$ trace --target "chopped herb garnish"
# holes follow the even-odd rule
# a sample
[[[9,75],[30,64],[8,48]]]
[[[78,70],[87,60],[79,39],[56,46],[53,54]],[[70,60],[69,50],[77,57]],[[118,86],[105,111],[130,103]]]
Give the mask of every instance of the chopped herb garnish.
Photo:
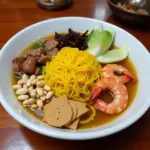
[[[43,74],[44,66],[42,65],[38,65],[38,66],[40,69],[40,74]]]
[[[33,42],[33,47],[34,49],[43,48],[45,47],[44,44],[34,43]]]
[[[18,80],[22,79],[21,78],[21,77],[14,75],[13,76]]]

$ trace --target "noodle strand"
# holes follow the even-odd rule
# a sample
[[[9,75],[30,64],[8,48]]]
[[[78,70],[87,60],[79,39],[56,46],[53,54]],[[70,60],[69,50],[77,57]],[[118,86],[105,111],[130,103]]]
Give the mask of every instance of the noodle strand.
[[[101,70],[102,68],[100,64],[93,55],[90,54],[86,51],[80,51],[76,48],[64,47],[66,48],[62,48],[52,60],[51,62],[48,62],[44,68],[44,77],[46,84],[50,86],[53,89],[56,96],[59,96],[63,94],[66,94],[68,98],[69,98],[83,102],[85,102],[89,100],[89,95],[92,87],[95,81],[102,77]]]

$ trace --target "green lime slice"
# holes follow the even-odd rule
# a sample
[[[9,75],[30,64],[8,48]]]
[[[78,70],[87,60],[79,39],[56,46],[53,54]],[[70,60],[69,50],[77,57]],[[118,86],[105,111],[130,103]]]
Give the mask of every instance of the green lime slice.
[[[103,31],[102,32],[102,27],[98,27],[100,28],[96,28],[94,29],[89,33],[87,41],[88,47],[87,51],[95,56],[98,56],[106,52],[107,50],[108,52],[108,50],[112,44],[114,40],[115,34],[115,30],[113,28],[109,28]]]
[[[128,49],[124,47],[123,48],[117,49],[115,49],[108,51],[105,53],[97,57],[97,59],[99,62],[104,64],[118,62],[124,60],[128,55]]]

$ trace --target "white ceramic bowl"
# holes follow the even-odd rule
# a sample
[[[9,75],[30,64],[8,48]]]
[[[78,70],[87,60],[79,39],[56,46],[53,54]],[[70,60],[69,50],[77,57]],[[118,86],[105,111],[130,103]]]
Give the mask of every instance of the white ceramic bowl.
[[[26,28],[18,33],[9,40],[2,49],[0,53],[0,100],[3,106],[9,114],[13,117],[19,122],[28,128],[38,133],[52,137],[63,139],[79,140],[92,139],[106,136],[117,132],[129,126],[139,119],[142,115],[146,112],[150,105],[150,82],[149,78],[150,72],[150,57],[148,52],[144,46],[134,37],[130,34],[122,29],[118,27],[105,22],[93,19],[77,17],[68,17],[64,18],[60,18],[52,19],[40,22]],[[137,94],[135,100],[125,113],[115,120],[105,125],[95,128],[91,129],[74,131],[66,129],[62,129],[51,127],[44,123],[36,119],[26,112],[21,106],[16,99],[13,93],[11,86],[11,79],[12,59],[22,52],[22,50],[34,41],[42,37],[47,35],[52,34],[56,31],[61,32],[67,31],[69,27],[77,31],[83,31],[92,29],[100,23],[102,23],[104,28],[113,27],[116,31],[116,37],[115,42],[118,46],[125,45],[129,48],[129,56],[133,63],[136,69],[138,74],[138,78],[139,86]]]

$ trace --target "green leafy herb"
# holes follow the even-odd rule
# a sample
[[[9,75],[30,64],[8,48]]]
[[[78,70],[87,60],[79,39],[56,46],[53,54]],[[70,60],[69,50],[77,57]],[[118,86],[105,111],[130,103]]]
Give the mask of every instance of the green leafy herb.
[[[21,78],[21,77],[14,75],[13,76],[18,80],[22,79]]]
[[[44,72],[44,66],[42,65],[38,65],[38,66],[40,69],[40,74],[42,74],[43,76]]]
[[[34,43],[33,42],[33,47],[34,49],[43,48],[45,47],[44,44]]]

